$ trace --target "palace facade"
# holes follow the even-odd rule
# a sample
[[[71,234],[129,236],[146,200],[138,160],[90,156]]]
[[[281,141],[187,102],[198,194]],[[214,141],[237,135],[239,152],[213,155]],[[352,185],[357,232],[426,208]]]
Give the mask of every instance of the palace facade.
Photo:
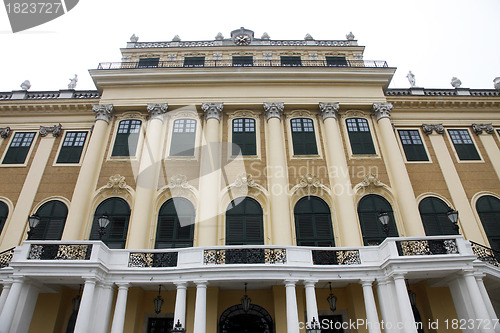
[[[220,32],[212,41],[182,41],[177,35],[171,42],[139,42],[135,34],[122,50],[122,62],[101,64],[89,72],[98,90],[92,91],[66,90],[33,92],[25,89],[0,94],[0,333],[126,332],[257,333],[337,332],[368,333],[499,332],[500,286],[500,92],[494,89],[426,88],[388,89],[396,69],[383,61],[363,59],[364,50],[350,33],[345,40],[316,40],[308,34],[303,40],[273,40],[266,32],[259,38],[250,30],[241,27],[225,38]]]

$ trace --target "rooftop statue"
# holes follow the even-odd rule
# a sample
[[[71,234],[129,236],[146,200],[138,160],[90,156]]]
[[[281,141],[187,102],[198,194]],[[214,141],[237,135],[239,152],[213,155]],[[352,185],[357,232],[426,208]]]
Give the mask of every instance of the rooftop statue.
[[[412,88],[416,86],[416,83],[415,76],[410,70],[409,73],[407,75],[408,80],[410,84],[410,85]]]
[[[500,77],[496,77],[493,81],[494,83],[494,87],[496,90],[500,90]]]
[[[29,90],[31,87],[30,81],[29,80],[25,80],[20,86],[22,90]]]
[[[70,78],[70,83],[68,85],[68,89],[75,89],[78,81],[77,73],[76,75],[75,73],[74,78]]]
[[[355,37],[352,32],[352,30],[350,33],[346,35],[347,40],[354,40],[355,38]]]
[[[451,85],[455,88],[460,88],[462,83],[457,77],[452,77],[451,81]]]
[[[134,34],[130,37],[130,40],[131,42],[136,43],[139,39],[139,37]]]

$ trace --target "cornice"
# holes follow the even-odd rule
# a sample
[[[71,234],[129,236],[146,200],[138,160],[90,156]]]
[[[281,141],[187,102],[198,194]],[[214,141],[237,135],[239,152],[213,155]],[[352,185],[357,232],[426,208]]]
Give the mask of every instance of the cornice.
[[[484,109],[500,109],[500,97],[494,96],[434,96],[436,97],[428,96],[387,96],[387,101],[393,104],[395,110],[408,109],[475,109],[479,108]]]
[[[92,105],[100,100],[93,99],[84,101],[80,100],[48,101],[0,101],[0,116],[16,116],[34,114],[38,114],[42,115],[51,114],[72,115],[79,114],[86,112],[90,115],[92,114]]]

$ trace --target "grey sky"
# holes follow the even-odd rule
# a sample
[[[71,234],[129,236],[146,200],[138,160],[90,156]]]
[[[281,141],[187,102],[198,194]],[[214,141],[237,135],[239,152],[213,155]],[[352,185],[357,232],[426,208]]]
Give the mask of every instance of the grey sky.
[[[390,66],[398,68],[390,87],[410,87],[405,75],[411,70],[416,76],[416,85],[428,88],[451,88],[450,81],[454,75],[462,80],[462,87],[479,88],[493,88],[493,79],[500,74],[500,0],[430,0],[408,1],[404,0],[308,1],[232,1],[96,0],[81,0],[75,8],[58,19],[24,32],[12,34],[5,8],[0,9],[1,76],[0,91],[18,90],[21,83],[28,78],[32,83],[31,91],[64,89],[75,74],[79,76],[78,89],[96,89],[88,73],[88,69],[96,68],[99,62],[121,61],[120,48],[124,46],[134,32],[143,41],[170,41],[176,33],[184,40],[213,40],[219,31],[228,38],[230,31],[242,26],[254,30],[258,38],[266,31],[272,39],[303,39],[308,32],[316,39],[343,39],[351,30],[360,44],[365,46],[365,60],[386,60]]]

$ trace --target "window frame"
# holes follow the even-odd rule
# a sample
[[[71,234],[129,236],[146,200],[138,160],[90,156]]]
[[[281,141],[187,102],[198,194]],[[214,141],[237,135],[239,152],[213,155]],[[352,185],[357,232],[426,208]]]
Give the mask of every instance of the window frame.
[[[233,200],[229,201],[226,207],[224,214],[224,224],[223,222],[224,230],[223,229],[224,245],[229,246],[255,245],[266,245],[266,241],[267,239],[266,235],[265,214],[264,209],[260,201],[254,197],[247,195],[242,197],[238,197]],[[260,244],[255,244],[256,240],[252,242],[248,242],[247,233],[246,227],[244,231],[245,235],[245,241],[247,241],[245,244],[228,244],[228,212],[233,208],[230,208],[231,204],[236,200],[242,199],[251,202],[255,203],[260,209],[260,214],[250,214],[246,213],[243,215],[245,218],[245,227],[247,222],[246,218],[253,216],[260,216],[260,231],[262,238],[262,243]],[[239,240],[233,240],[233,242],[238,243]],[[260,239],[257,241],[260,243]],[[241,200],[240,204],[243,202]]]
[[[63,131],[64,135],[60,136],[63,138],[60,141],[59,146],[58,148],[52,165],[57,167],[64,166],[81,166],[85,156],[90,139],[91,135],[91,134],[90,130],[86,129],[82,130],[82,129],[73,129],[71,130],[65,130]],[[57,162],[58,159],[62,149],[66,135],[70,132],[85,132],[86,136],[84,144],[82,147],[82,149],[78,163],[63,163]]]
[[[46,199],[38,204],[33,214],[37,214],[41,219],[40,224],[35,228],[34,232],[35,238],[32,240],[49,240],[56,241],[61,240],[66,226],[67,218],[69,214],[69,202],[65,198],[57,197],[52,197]],[[66,215],[64,219],[62,227],[60,231],[60,235],[58,239],[47,239],[46,237],[49,230],[47,222],[43,234],[43,238],[36,238],[36,237],[40,231],[40,227],[43,219],[48,218],[49,222],[53,220],[53,216],[47,217],[43,216],[40,211],[43,208],[48,204],[56,202],[63,205],[65,209]],[[29,226],[26,226],[27,230],[25,231],[29,231]]]
[[[292,139],[293,156],[314,156],[319,155],[318,150],[318,141],[316,136],[316,132],[313,119],[305,117],[294,117],[288,119],[288,126],[290,126],[290,130]],[[295,139],[294,140],[294,133],[302,133],[300,134],[295,134],[295,135],[302,136],[306,137],[307,132],[311,138],[314,138],[314,144],[316,152],[314,153],[298,154],[295,149],[298,144]],[[299,119],[300,126],[303,131],[297,132],[294,131],[294,121]],[[312,135],[310,135],[311,131],[304,131],[305,126],[305,121],[311,123],[312,127]],[[296,140],[300,142],[300,137]]]
[[[356,212],[360,233],[361,231],[361,239],[363,243],[363,246],[372,246],[377,244],[365,244],[369,241],[375,241],[379,238],[382,239],[378,245],[382,243],[386,238],[391,237],[404,237],[404,234],[399,230],[405,230],[401,227],[396,219],[397,215],[393,204],[387,198],[380,194],[376,193],[371,193],[361,196],[356,204]],[[365,224],[362,220],[360,214],[360,205],[363,200],[370,196],[374,196],[382,198],[390,207],[390,211],[385,211],[390,214],[391,219],[389,223],[394,227],[394,230],[390,229],[388,237],[386,236],[379,221],[377,216],[376,223],[378,234],[376,235],[381,237],[369,237],[370,239],[365,240],[364,232],[363,227]],[[378,213],[375,211],[368,212],[361,212],[367,214],[373,214]],[[395,231],[395,235],[391,235],[391,231]]]
[[[422,213],[421,209],[421,205],[423,201],[427,199],[429,200],[436,199],[438,203],[442,203],[447,208],[451,208],[451,205],[443,198],[434,194],[424,196],[418,199],[417,206],[422,222],[426,236],[431,236],[456,235],[460,235],[460,231],[457,233],[448,234],[444,233],[437,235],[431,235],[427,234],[426,225],[424,219],[424,215],[427,216],[431,215],[437,217],[439,214],[443,220],[446,219],[446,223],[449,223],[447,227],[445,226],[448,229],[453,228],[453,224],[449,219],[447,215],[448,209],[446,212],[438,213]],[[437,224],[441,233],[443,230],[443,225],[439,223],[439,219]]]
[[[103,213],[107,213],[107,214],[111,221],[110,222],[106,229],[106,233],[103,238],[103,242],[111,249],[125,249],[129,240],[129,234],[131,225],[132,209],[129,201],[122,197],[118,196],[110,196],[103,199],[98,203],[97,203],[93,209],[93,213],[90,217],[90,226],[88,230],[88,236],[89,240],[99,240],[99,238],[93,238],[93,234],[94,228],[98,228],[97,220]],[[109,241],[109,236],[112,226],[114,222],[112,218],[117,216],[108,212],[110,211],[104,210],[97,215],[97,212],[105,202],[112,199],[119,199],[116,201],[121,201],[127,205],[128,211],[128,218],[126,222],[125,238],[121,240],[111,239],[111,243],[114,244],[123,243],[123,247],[115,248],[116,247],[111,247],[105,242]],[[127,215],[122,214],[117,217],[122,217]]]
[[[230,120],[229,120],[231,124],[230,127],[231,140],[230,141],[231,144],[229,148],[231,155],[233,158],[238,156],[245,157],[250,156],[248,157],[253,157],[258,155],[257,146],[257,131],[258,131],[256,119],[247,117],[237,117]],[[233,144],[236,144],[234,140],[234,137],[235,133],[242,133],[246,134],[249,136],[251,135],[248,133],[253,133],[253,142],[255,153],[253,154],[243,154],[241,149],[240,152],[242,153],[239,155],[234,154],[234,150]],[[234,122],[238,120],[243,120],[243,129],[245,129],[241,132],[235,132]],[[246,127],[246,121],[248,120],[253,121],[253,132],[249,132],[245,131]]]
[[[110,141],[109,139],[109,143],[107,155],[106,161],[110,161],[132,161],[130,160],[139,161],[142,151],[142,147],[144,142],[145,132],[145,128],[147,123],[144,115],[135,112],[131,112],[120,115],[113,120],[113,126],[110,130],[112,131],[112,136]],[[112,156],[112,154],[117,136],[120,122],[124,120],[140,120],[141,124],[137,143],[137,147],[136,152],[134,156]]]
[[[336,245],[335,227],[333,223],[332,208],[324,199],[319,196],[313,195],[301,196],[294,204],[292,212],[293,216],[293,236],[296,247],[297,246],[320,247],[320,245],[299,245],[299,232],[297,215],[306,215],[306,213],[297,212],[297,205],[302,202],[307,200],[308,197],[313,198],[323,205],[328,209],[329,227],[331,235],[331,239],[321,239],[321,241],[332,241],[330,247],[335,247]],[[316,217],[320,215],[324,216],[327,213],[313,213],[309,213],[315,221],[313,228],[313,233],[316,233],[316,229],[317,225]],[[308,239],[301,239],[301,241],[312,241],[318,235],[316,235]],[[306,203],[310,205],[313,203]]]
[[[285,114],[285,120],[284,124],[286,133],[286,137],[288,142],[288,157],[290,160],[313,159],[323,159],[323,148],[322,150],[323,143],[321,140],[320,130],[323,131],[324,129],[322,122],[318,121],[317,115],[307,110],[295,110],[290,113]],[[293,138],[291,120],[296,118],[304,118],[312,120],[314,132],[315,141],[316,141],[317,154],[309,155],[295,155],[293,144]]]
[[[0,244],[3,237],[2,236],[6,233],[4,232],[9,221],[11,214],[12,216],[12,211],[10,202],[1,197],[0,198],[0,204],[1,204],[5,205],[7,212],[7,214],[3,222],[0,219]]]
[[[280,58],[280,66],[283,67],[303,67],[302,58],[300,55],[298,56],[281,55]],[[294,60],[294,62],[290,61],[292,60]],[[288,62],[289,60],[289,63],[286,62]],[[297,61],[298,59],[298,63]]]
[[[38,144],[39,131],[37,130],[32,130],[26,129],[28,130],[19,130],[13,131],[8,142],[5,150],[2,155],[0,162],[0,167],[25,167],[27,166],[29,162],[36,145]],[[3,162],[11,145],[13,140],[16,133],[35,133],[29,149],[26,155],[24,163],[20,164],[21,163],[13,164],[4,164]]]
[[[487,230],[483,221],[481,217],[482,214],[491,214],[491,212],[480,212],[478,209],[478,205],[481,200],[482,199],[486,197],[491,197],[497,200],[500,200],[500,198],[497,193],[485,192],[481,192],[477,194],[473,201],[474,214],[475,214],[479,221],[482,229],[482,233],[484,237],[488,242],[488,244],[482,244],[491,247],[489,248],[494,248],[491,244],[491,239],[489,238],[494,238],[495,240],[500,239],[500,231],[498,235],[489,235],[488,232],[492,230]],[[500,247],[496,250],[500,251]]]
[[[206,57],[204,56],[185,56],[183,60],[183,66],[181,67],[188,68],[198,68],[205,67],[206,59]],[[188,64],[192,59],[193,63],[194,64]],[[187,62],[186,64],[186,60],[191,60]],[[194,63],[197,62],[199,63]],[[196,58],[196,62],[195,60]]]
[[[194,236],[196,220],[196,210],[194,204],[188,199],[184,197],[171,197],[163,202],[161,206],[160,206],[156,215],[155,235],[153,245],[153,249],[167,249],[186,248],[194,246]],[[191,205],[192,211],[193,212],[191,228],[190,233],[190,239],[191,245],[186,247],[156,247],[159,240],[158,236],[159,234],[160,218],[163,216],[172,216],[170,215],[160,215],[160,212],[165,205],[171,201],[175,208],[175,203],[174,203],[176,199],[180,199],[187,202]],[[175,218],[173,229],[174,236],[178,235],[179,225],[179,215],[177,214]],[[170,240],[164,240],[163,243],[170,242],[173,244],[185,242],[186,240],[179,239],[174,237]]]
[[[254,65],[254,59],[253,55],[245,56],[237,55],[233,55],[231,61],[232,59],[232,66],[235,67],[253,67]],[[244,60],[243,62],[239,63],[235,63],[235,59]]]
[[[137,65],[137,68],[159,68],[160,58],[159,56],[157,57],[147,57],[139,58]],[[144,65],[140,65],[141,61],[148,62],[152,64],[155,63],[155,65],[150,65],[148,64]]]
[[[348,153],[350,159],[368,159],[381,158],[381,156],[375,131],[376,131],[373,121],[371,117],[363,113],[355,112],[349,112],[349,111],[341,116],[341,122],[342,130],[344,134],[344,139]],[[347,120],[353,118],[359,118],[367,120],[369,130],[374,148],[375,152],[374,154],[353,154],[352,147],[347,124]]]
[[[411,164],[416,163],[432,163],[432,159],[427,145],[425,141],[425,137],[422,134],[421,128],[415,127],[396,127],[396,135],[398,143],[399,146],[403,156],[405,163]],[[401,139],[399,131],[418,131],[418,133],[428,159],[427,161],[409,161],[407,158],[406,153],[404,149],[404,145]]]
[[[228,127],[227,125],[228,133],[227,132],[228,143],[227,152],[228,160],[247,159],[261,159],[261,121],[259,115],[251,111],[245,110],[240,110],[235,112],[228,115]],[[232,151],[233,135],[232,137],[233,129],[233,120],[240,118],[244,118],[253,119],[255,122],[255,133],[256,155],[232,155]]]
[[[447,137],[454,155],[457,163],[484,163],[484,160],[476,142],[472,135],[470,130],[468,129],[470,128],[458,127],[453,127],[449,128],[446,128],[445,131]],[[456,148],[455,144],[452,139],[450,132],[448,131],[452,130],[467,131],[468,134],[477,153],[479,157],[479,159],[475,160],[463,160],[460,158]]]
[[[347,67],[349,66],[348,59],[344,56],[345,57],[339,56],[325,56],[325,60],[327,67]],[[344,63],[336,65],[332,63],[334,63],[334,60],[340,61],[338,60],[343,60],[343,62]]]
[[[202,132],[201,123],[200,119],[196,111],[189,111],[186,113],[185,111],[177,114],[169,115],[169,119],[167,123],[166,136],[164,152],[164,160],[198,160],[200,153],[200,144]],[[171,155],[171,146],[173,135],[174,125],[175,121],[181,119],[188,119],[196,121],[196,128],[194,146],[194,156],[177,156]]]

